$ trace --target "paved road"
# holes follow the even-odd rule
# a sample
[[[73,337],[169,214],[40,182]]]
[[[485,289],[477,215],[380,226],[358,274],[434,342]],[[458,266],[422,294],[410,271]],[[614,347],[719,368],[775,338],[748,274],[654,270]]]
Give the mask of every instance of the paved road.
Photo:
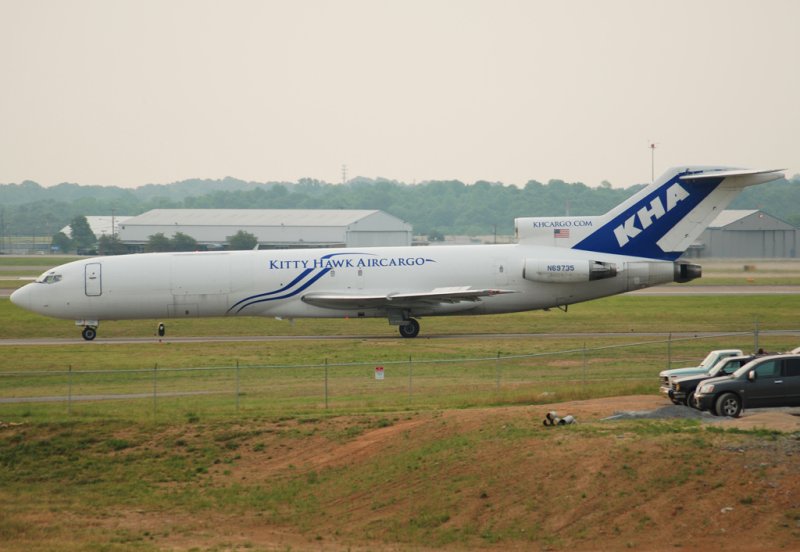
[[[719,286],[712,285],[680,286],[670,286],[658,286],[631,292],[628,293],[632,295],[651,296],[680,296],[703,295],[796,295],[800,294],[800,286],[794,285],[780,285],[751,286],[741,285]]]
[[[47,403],[77,401],[83,402],[92,401],[121,400],[142,399],[153,398],[153,393],[135,393],[131,394],[114,394],[92,395],[75,395],[18,397],[0,398],[0,404],[41,403]],[[179,397],[190,396],[209,395],[214,393],[210,391],[196,391],[194,392],[175,392],[157,393],[155,398]]]
[[[752,335],[751,331],[745,332],[684,332],[680,333],[656,332],[598,332],[576,333],[502,333],[421,335],[417,340],[462,339],[528,339],[599,338],[634,337],[640,339],[653,339],[662,341],[670,336],[674,340],[685,338],[743,335]],[[396,335],[323,335],[289,336],[260,335],[262,336],[217,336],[164,338],[161,342],[165,343],[237,343],[246,342],[307,341],[339,341],[343,340],[382,341],[389,339],[406,339]],[[0,339],[0,346],[52,346],[75,345],[95,346],[112,345],[151,344],[160,342],[156,337],[100,338],[90,342],[77,338],[68,338]],[[800,330],[777,330],[775,331],[760,331],[761,335],[800,336]]]

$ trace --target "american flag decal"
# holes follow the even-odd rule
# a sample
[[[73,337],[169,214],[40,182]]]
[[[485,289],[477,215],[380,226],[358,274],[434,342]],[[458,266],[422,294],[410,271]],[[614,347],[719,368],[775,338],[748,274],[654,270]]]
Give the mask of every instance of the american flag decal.
[[[554,238],[569,238],[570,233],[569,229],[554,229],[554,235],[553,233]]]

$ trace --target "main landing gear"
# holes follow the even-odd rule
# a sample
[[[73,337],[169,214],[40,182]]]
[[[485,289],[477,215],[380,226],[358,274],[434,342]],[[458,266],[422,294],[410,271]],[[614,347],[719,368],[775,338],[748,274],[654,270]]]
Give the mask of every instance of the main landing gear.
[[[419,334],[420,328],[419,322],[413,318],[409,318],[403,323],[399,325],[399,332],[402,337],[407,338],[414,338]]]
[[[85,340],[89,341],[94,340],[97,334],[97,329],[93,326],[85,326],[82,332],[82,336]]]

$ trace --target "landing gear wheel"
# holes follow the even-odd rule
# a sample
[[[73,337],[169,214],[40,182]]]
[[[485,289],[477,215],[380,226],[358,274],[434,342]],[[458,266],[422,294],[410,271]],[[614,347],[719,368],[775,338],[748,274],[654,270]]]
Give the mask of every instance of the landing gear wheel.
[[[89,341],[94,340],[97,334],[96,328],[90,326],[86,326],[82,331],[82,336],[85,340]]]
[[[411,338],[416,337],[419,333],[420,327],[419,322],[412,318],[411,318],[404,322],[406,323],[400,325],[399,328],[400,335],[405,338]]]

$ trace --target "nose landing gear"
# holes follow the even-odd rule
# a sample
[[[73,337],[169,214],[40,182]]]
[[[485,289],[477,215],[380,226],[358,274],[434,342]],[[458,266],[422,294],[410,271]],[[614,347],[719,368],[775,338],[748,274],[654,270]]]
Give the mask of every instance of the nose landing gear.
[[[82,338],[88,341],[94,340],[97,334],[97,329],[93,326],[85,326],[82,331]]]

